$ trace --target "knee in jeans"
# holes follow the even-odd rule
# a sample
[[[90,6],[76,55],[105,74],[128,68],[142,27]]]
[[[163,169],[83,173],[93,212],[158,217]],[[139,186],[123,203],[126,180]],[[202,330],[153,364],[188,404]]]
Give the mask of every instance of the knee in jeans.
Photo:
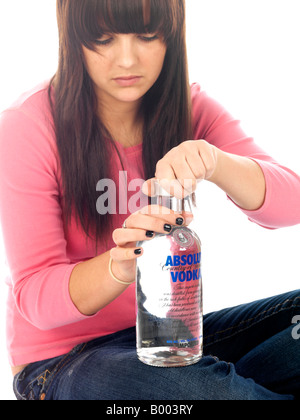
[[[237,375],[234,365],[224,361],[220,361],[217,357],[211,356],[203,358],[198,367],[199,373],[201,373],[198,377],[198,385],[201,388],[199,393],[198,398],[204,400],[244,400],[253,399],[254,397],[256,385],[252,379],[246,379]],[[199,380],[200,375],[201,380]]]

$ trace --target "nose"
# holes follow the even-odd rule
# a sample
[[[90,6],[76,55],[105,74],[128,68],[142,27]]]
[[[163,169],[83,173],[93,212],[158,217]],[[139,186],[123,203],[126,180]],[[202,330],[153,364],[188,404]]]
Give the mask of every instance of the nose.
[[[118,48],[116,52],[116,59],[118,66],[119,66],[125,69],[128,69],[132,67],[137,63],[138,59],[138,54],[134,36],[130,34],[129,35],[125,34],[127,35],[120,35],[119,37]]]

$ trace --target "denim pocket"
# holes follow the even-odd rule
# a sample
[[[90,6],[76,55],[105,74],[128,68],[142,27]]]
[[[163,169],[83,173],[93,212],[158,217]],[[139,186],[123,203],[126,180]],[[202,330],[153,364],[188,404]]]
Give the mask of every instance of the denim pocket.
[[[24,368],[21,372],[14,377],[13,388],[16,396],[18,400],[45,400],[50,387],[54,383],[54,379],[58,373],[60,373],[69,363],[79,353],[85,348],[86,344],[80,344],[75,347],[67,354],[55,358],[33,363]]]
[[[42,392],[45,385],[51,373],[55,368],[61,357],[50,360],[35,363],[31,364],[26,367],[18,374],[14,378],[13,385],[13,389],[16,396],[18,400],[37,400],[41,399]]]

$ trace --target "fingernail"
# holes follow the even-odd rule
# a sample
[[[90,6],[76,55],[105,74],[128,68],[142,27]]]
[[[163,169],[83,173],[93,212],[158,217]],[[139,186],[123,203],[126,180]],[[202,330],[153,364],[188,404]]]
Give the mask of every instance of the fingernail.
[[[176,219],[176,223],[178,226],[182,226],[184,222],[184,219],[182,218],[178,218]]]
[[[169,233],[172,231],[172,226],[168,224],[165,224],[164,226],[164,230]]]
[[[151,238],[155,237],[154,236],[154,232],[152,231],[147,231],[146,233],[146,237]]]
[[[134,252],[135,255],[141,255],[142,251],[141,249],[136,249]]]

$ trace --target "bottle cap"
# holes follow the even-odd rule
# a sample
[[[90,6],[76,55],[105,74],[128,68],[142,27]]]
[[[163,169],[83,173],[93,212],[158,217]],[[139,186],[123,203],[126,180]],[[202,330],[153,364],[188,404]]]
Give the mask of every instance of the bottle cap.
[[[167,191],[160,185],[158,180],[154,181],[154,195],[157,196],[167,197],[171,197],[171,194]]]
[[[185,211],[191,213],[192,213],[191,204],[191,196],[184,197],[180,198],[178,198],[172,195],[166,190],[161,186],[158,180],[155,180],[152,185],[152,187],[154,190],[152,196],[156,197],[158,201],[157,203],[170,209],[174,210],[174,212],[182,213],[180,212]]]

